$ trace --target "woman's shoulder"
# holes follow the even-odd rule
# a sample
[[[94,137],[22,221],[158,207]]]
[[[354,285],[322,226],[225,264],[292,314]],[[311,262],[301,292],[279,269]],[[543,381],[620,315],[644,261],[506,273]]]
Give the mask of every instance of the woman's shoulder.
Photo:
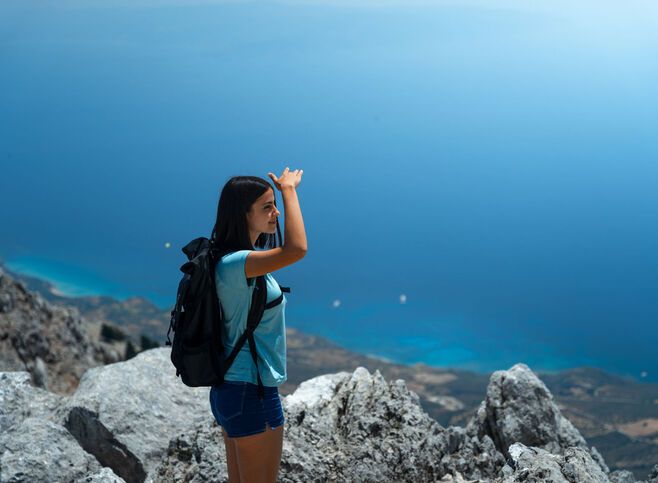
[[[245,263],[247,255],[252,251],[250,250],[238,250],[224,255],[219,259],[216,268],[216,272],[220,283],[224,285],[234,286],[242,288],[248,288],[248,285],[245,272]]]
[[[224,254],[220,257],[220,261],[224,262],[246,257],[252,250],[246,249],[242,249],[244,250],[239,250],[228,252]]]

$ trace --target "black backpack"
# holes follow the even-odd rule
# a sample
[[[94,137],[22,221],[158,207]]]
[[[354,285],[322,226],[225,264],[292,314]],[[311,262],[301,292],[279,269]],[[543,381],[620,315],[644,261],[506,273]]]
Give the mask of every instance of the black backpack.
[[[171,360],[176,368],[176,373],[185,385],[192,387],[211,386],[218,385],[224,382],[224,377],[243,345],[248,339],[250,351],[256,367],[260,398],[264,399],[264,390],[258,368],[256,347],[253,334],[261,319],[265,310],[282,302],[284,294],[266,305],[266,284],[264,276],[255,277],[255,285],[247,321],[247,326],[230,355],[226,356],[222,339],[221,325],[224,320],[215,285],[215,267],[218,260],[218,252],[210,240],[204,237],[199,237],[188,243],[182,250],[189,260],[179,268],[184,274],[178,286],[176,303],[171,313],[171,319],[166,344],[172,346]],[[280,287],[282,292],[290,292],[290,287]],[[173,342],[169,339],[169,333],[174,330]],[[254,280],[253,278],[248,280],[250,286]]]

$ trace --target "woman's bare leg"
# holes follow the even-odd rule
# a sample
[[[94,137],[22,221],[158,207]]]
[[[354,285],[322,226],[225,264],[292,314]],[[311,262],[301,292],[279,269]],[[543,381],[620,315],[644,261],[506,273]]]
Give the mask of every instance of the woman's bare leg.
[[[237,456],[237,449],[235,443],[234,438],[230,438],[222,428],[222,433],[224,438],[224,442],[226,450],[226,455],[228,471],[228,475],[229,483],[240,483],[241,479],[240,478],[239,466]]]
[[[239,471],[241,483],[276,483],[282,453],[283,433],[284,426],[282,425],[272,430],[267,422],[265,432],[247,436],[232,438],[236,445]]]

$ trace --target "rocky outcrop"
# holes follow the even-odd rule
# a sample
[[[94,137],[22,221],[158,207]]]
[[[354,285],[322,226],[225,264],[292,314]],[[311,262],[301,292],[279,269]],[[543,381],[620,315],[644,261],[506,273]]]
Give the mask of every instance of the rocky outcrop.
[[[418,396],[401,379],[386,381],[378,371],[371,373],[364,368],[319,376],[302,382],[295,392],[281,399],[286,420],[279,482],[315,481],[512,482],[634,482],[630,472],[610,472],[594,448],[588,448],[578,431],[562,416],[549,391],[527,366],[519,363],[506,371],[497,371],[491,378],[485,401],[466,427],[440,425],[420,407]],[[225,454],[221,429],[215,422],[209,409],[208,388],[189,388],[176,379],[168,347],[145,351],[130,360],[87,370],[74,395],[65,398],[31,386],[28,373],[0,373],[0,481],[43,480],[46,469],[55,471],[44,479],[82,482],[227,481]]]
[[[493,474],[504,462],[496,452],[492,440],[470,442],[462,428],[444,428],[422,411],[417,395],[406,388],[403,380],[386,382],[378,371],[372,374],[360,366],[352,373],[344,372],[316,377],[301,384],[295,393],[282,400],[286,419],[280,477],[281,481],[433,481],[459,469],[476,475]],[[157,480],[207,481],[225,473],[224,449],[220,429],[211,423],[205,423],[174,439],[157,474]]]
[[[561,455],[565,449],[575,447],[586,449],[605,473],[610,472],[598,451],[593,447],[589,448],[585,440],[569,420],[562,415],[547,387],[525,364],[517,364],[507,371],[495,371],[491,376],[486,395],[477,412],[475,421],[479,437],[487,435],[493,440],[498,451],[508,459],[511,455],[509,449],[513,443],[521,443],[528,446],[544,449],[553,454]]]
[[[28,291],[25,284],[12,278],[0,268],[0,371],[29,371],[33,385],[62,394],[69,394],[75,389],[81,376],[90,367],[119,361],[122,356],[108,345],[93,341],[87,332],[85,320],[81,318],[77,309],[52,304],[43,299],[40,294]]]
[[[140,342],[141,335],[157,342],[162,342],[168,329],[171,316],[170,312],[174,303],[176,292],[172,293],[172,306],[162,310],[145,298],[137,296],[128,297],[120,301],[110,296],[98,295],[65,296],[58,290],[57,286],[46,280],[31,276],[24,273],[17,273],[0,263],[0,269],[15,279],[21,281],[30,291],[37,292],[47,301],[54,305],[64,305],[77,308],[82,317],[88,321],[93,321],[97,323],[99,329],[101,324],[111,324],[116,327],[121,327],[122,331],[136,344]],[[144,350],[155,346],[145,347],[140,344]]]
[[[314,468],[313,474],[321,478],[353,480],[360,477],[371,481],[424,481],[436,479],[455,471],[467,472],[476,476],[494,473],[503,462],[489,439],[472,442],[464,430],[458,427],[445,428],[429,417],[420,405],[418,396],[407,388],[403,380],[386,382],[377,370],[373,375],[361,366],[352,373],[344,372],[315,378],[301,384],[295,393],[285,398],[284,403],[288,420],[286,437],[291,443],[291,451],[285,452],[282,461],[292,479],[304,480],[311,474],[295,474],[296,468]],[[464,465],[467,452],[470,462]]]
[[[577,431],[566,421],[552,402],[550,392],[541,390],[541,382],[527,366],[519,363],[508,371],[500,371],[493,376],[482,409],[466,428],[454,427],[445,428],[429,418],[420,407],[417,396],[406,388],[403,380],[386,383],[377,370],[373,375],[362,367],[351,373],[344,372],[316,377],[301,384],[296,392],[282,400],[286,422],[280,476],[282,481],[437,481],[450,477],[509,483],[513,481],[549,481],[550,470],[559,473],[561,481],[608,481],[608,468],[595,450],[587,447]],[[226,473],[221,434],[215,425],[206,422],[172,440],[165,458],[156,475],[163,480],[205,481]],[[504,448],[504,441],[513,440],[515,434],[551,449],[554,453],[542,447],[513,446],[514,441]],[[529,455],[540,454],[544,458],[533,465],[521,448],[526,448]],[[555,429],[553,434],[539,430],[540,438],[533,434],[534,427]],[[534,479],[526,479],[536,467]],[[578,480],[591,473],[591,480]]]

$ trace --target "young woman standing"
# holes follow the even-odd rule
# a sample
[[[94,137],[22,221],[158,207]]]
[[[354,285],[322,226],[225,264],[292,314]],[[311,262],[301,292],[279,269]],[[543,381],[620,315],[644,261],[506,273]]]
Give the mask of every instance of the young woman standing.
[[[211,239],[219,252],[215,273],[217,291],[224,315],[222,334],[227,355],[231,352],[237,340],[245,330],[256,277],[265,276],[267,291],[266,302],[279,303],[266,309],[254,335],[258,363],[255,365],[247,343],[243,346],[225,376],[224,383],[210,389],[210,403],[212,412],[223,433],[230,483],[245,483],[276,482],[282,451],[284,417],[277,387],[286,381],[285,296],[270,273],[300,261],[307,253],[307,240],[296,190],[301,181],[303,170],[290,171],[287,166],[280,177],[267,173],[283,197],[285,216],[285,238],[282,244],[274,189],[269,182],[259,177],[239,176],[231,178],[222,189],[218,206],[217,218]],[[259,375],[265,391],[263,400],[258,393]]]

